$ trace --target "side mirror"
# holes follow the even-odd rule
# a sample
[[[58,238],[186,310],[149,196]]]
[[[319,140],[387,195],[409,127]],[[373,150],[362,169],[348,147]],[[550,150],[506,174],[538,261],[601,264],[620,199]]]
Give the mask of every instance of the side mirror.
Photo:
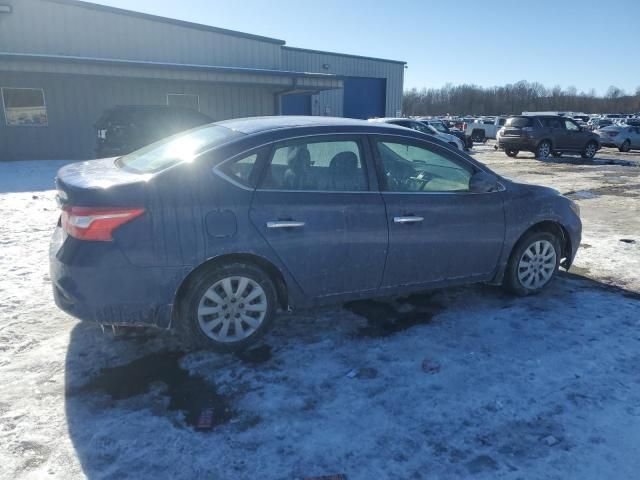
[[[469,185],[469,191],[473,193],[487,193],[499,191],[503,188],[495,176],[483,171],[478,171],[470,178]]]

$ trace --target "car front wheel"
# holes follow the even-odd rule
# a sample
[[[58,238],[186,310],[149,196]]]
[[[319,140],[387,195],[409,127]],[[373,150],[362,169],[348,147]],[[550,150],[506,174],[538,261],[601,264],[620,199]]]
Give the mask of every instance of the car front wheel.
[[[619,151],[622,152],[629,152],[630,150],[630,142],[627,138],[627,140],[625,140],[619,148]]]
[[[276,293],[274,285],[268,275],[253,265],[241,263],[232,263],[198,273],[189,282],[189,286],[179,306],[178,328],[182,337],[190,347],[207,348],[222,352],[242,350],[256,341],[266,330],[273,319],[276,308]]]
[[[545,140],[541,142],[540,143],[536,150],[536,157],[540,159],[544,159],[548,157],[550,155],[551,151],[551,144],[549,141]]]
[[[597,144],[594,142],[589,142],[584,148],[582,153],[582,157],[586,159],[590,159],[594,157],[596,153],[597,149]]]
[[[522,296],[538,293],[551,281],[558,271],[561,255],[560,242],[556,236],[548,232],[531,232],[518,242],[511,255],[504,278],[503,286],[512,293]]]

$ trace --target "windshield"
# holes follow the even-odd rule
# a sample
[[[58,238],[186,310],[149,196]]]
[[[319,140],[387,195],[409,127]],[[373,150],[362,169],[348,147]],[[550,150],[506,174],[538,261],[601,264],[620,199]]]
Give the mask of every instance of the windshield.
[[[507,119],[505,123],[505,127],[513,127],[520,128],[527,127],[532,125],[532,119],[527,117],[512,117]]]
[[[431,122],[428,124],[436,130],[443,133],[448,133],[447,129],[446,128],[443,123],[437,122]]]
[[[118,167],[132,170],[139,173],[152,173],[157,172],[179,163],[192,161],[198,153],[204,150],[223,143],[240,134],[222,126],[211,124],[196,128],[168,137],[122,157],[115,162]]]

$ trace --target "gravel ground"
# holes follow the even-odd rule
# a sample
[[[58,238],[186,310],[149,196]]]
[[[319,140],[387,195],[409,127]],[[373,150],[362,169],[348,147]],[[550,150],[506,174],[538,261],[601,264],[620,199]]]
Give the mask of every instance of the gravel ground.
[[[507,177],[551,186],[577,199],[583,211],[584,237],[573,274],[564,274],[542,295],[524,299],[509,297],[497,288],[478,286],[443,290],[401,299],[358,302],[349,305],[281,316],[262,344],[242,356],[180,351],[171,335],[144,330],[103,334],[97,326],[79,323],[53,306],[47,269],[49,236],[58,216],[50,181],[62,162],[27,162],[0,165],[0,268],[4,274],[0,284],[0,479],[148,478],[287,479],[343,473],[349,479],[447,479],[636,478],[640,467],[640,284],[639,155],[606,150],[597,154],[602,164],[571,158],[542,162],[527,157],[512,159],[486,145],[474,148],[473,155]],[[204,409],[212,411],[212,429],[197,432],[197,418]]]

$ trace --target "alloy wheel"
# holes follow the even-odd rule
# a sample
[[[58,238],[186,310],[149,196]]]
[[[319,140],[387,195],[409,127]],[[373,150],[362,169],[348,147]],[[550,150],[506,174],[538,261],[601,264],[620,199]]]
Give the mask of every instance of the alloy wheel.
[[[518,264],[518,279],[522,286],[528,289],[535,290],[541,288],[549,282],[553,276],[556,266],[557,257],[555,249],[552,243],[546,240],[538,240],[531,244],[524,252]]]
[[[589,143],[585,148],[585,154],[586,158],[591,158],[595,155],[596,151],[596,145],[593,143]]]
[[[539,157],[543,158],[547,158],[549,155],[551,151],[551,147],[549,143],[548,142],[544,142],[539,146],[538,151],[538,153]]]
[[[262,287],[252,279],[242,276],[232,276],[221,279],[208,288],[200,300],[197,312],[199,325],[203,333],[213,340],[224,343],[238,342],[252,335],[260,326],[264,320],[268,310],[268,303],[266,294]]]

